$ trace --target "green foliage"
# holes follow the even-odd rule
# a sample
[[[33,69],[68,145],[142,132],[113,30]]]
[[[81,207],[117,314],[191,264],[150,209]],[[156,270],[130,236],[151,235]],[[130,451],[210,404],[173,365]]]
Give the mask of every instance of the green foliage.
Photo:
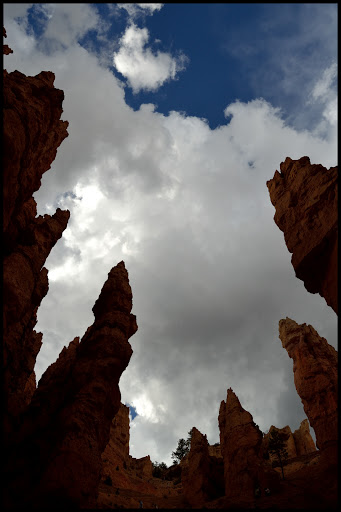
[[[186,440],[182,438],[180,440],[179,438],[177,449],[173,452],[172,453],[172,457],[173,463],[178,464],[188,453],[190,449],[192,436],[193,428],[188,432],[188,436]]]
[[[164,476],[165,470],[167,470],[168,469],[166,464],[163,462],[159,463],[155,461],[156,462],[152,462],[153,469],[152,473],[153,477],[157,478],[161,478]]]
[[[281,467],[283,480],[284,478],[283,461],[288,458],[288,453],[286,449],[286,442],[288,439],[289,435],[284,433],[280,433],[277,429],[272,429],[269,439],[268,451],[273,454],[275,454],[278,460]]]

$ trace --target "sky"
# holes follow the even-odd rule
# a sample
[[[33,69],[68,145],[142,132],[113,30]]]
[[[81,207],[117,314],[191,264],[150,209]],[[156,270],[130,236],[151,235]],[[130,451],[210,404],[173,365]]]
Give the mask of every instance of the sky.
[[[263,432],[289,425],[293,432],[306,417],[294,385],[293,366],[278,337],[278,321],[284,317],[312,325],[332,346],[337,347],[337,317],[322,297],[308,293],[294,272],[283,234],[272,220],[275,212],[265,185],[288,155],[294,160],[307,155],[312,162],[328,168],[337,164],[337,4],[67,4],[4,4],[5,41],[15,52],[4,57],[4,68],[33,76],[44,70],[55,72],[55,86],[65,92],[62,119],[69,121],[68,132],[49,171],[43,175],[41,188],[35,195],[39,214],[53,214],[57,207],[71,210],[69,225],[45,262],[49,272],[49,290],[39,309],[36,330],[43,333],[43,343],[35,367],[37,380],[74,336],[82,336],[94,320],[92,309],[111,268],[124,259],[129,275],[138,330],[130,340],[134,353],[120,380],[122,402],[131,406],[130,453],[134,458],[149,455],[153,461],[172,463],[171,454],[193,426],[206,435],[210,445],[219,441],[218,410],[230,386]]]

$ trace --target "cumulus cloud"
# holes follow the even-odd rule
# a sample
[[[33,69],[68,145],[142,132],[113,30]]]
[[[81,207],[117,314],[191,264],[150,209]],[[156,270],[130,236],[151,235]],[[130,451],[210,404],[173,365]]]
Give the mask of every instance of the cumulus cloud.
[[[48,68],[56,73],[55,85],[65,92],[62,118],[69,121],[69,137],[63,142],[49,171],[43,176],[42,187],[36,195],[39,214],[54,212],[57,206],[70,209],[71,215],[67,229],[52,251],[46,263],[49,273],[49,291],[39,308],[37,330],[43,332],[43,345],[36,361],[37,379],[73,337],[82,335],[93,321],[92,307],[111,268],[123,259],[128,270],[133,293],[133,312],[137,315],[138,331],[130,340],[134,353],[120,381],[122,402],[131,404],[139,414],[131,422],[130,453],[135,457],[150,455],[153,460],[171,462],[171,452],[194,425],[206,434],[210,443],[218,442],[218,410],[230,386],[264,432],[271,426],[297,428],[305,415],[293,383],[292,363],[278,339],[278,321],[287,315],[300,323],[309,323],[335,347],[337,318],[320,296],[309,294],[294,273],[283,235],[273,221],[274,210],[265,184],[286,157],[297,158],[308,154],[312,162],[331,167],[337,162],[336,128],[327,117],[330,128],[323,137],[311,131],[295,129],[284,123],[281,110],[260,98],[247,102],[234,101],[225,107],[226,123],[212,131],[206,120],[173,111],[166,116],[155,111],[154,105],[148,104],[135,111],[126,104],[121,82],[92,55],[72,39],[68,48],[54,50],[49,54],[38,48],[23,28],[13,20],[7,42],[15,53],[4,57],[7,71],[17,69],[32,76]],[[143,47],[147,32],[133,29]],[[325,95],[315,94],[315,101],[324,105]],[[311,91],[324,89],[313,81]],[[31,40],[25,54],[20,50]]]
[[[316,82],[307,101],[307,105],[318,103],[322,109],[322,118],[315,128],[315,133],[317,133],[321,136],[324,136],[331,129],[336,132],[337,118],[337,65],[334,61],[330,66],[325,69],[321,77]]]
[[[158,11],[162,8],[163,4],[161,3],[128,3],[124,4],[118,3],[117,6],[118,7],[126,10],[130,17],[135,18],[142,15],[150,15],[154,14],[154,12]]]
[[[126,30],[120,41],[120,46],[118,51],[114,53],[113,61],[116,68],[126,79],[135,94],[141,90],[155,91],[167,81],[175,79],[180,71],[184,70],[188,59],[184,54],[180,53],[177,57],[173,57],[168,53],[160,51],[153,52],[150,47],[146,47],[149,40],[149,33],[147,28],[139,28],[133,22]]]

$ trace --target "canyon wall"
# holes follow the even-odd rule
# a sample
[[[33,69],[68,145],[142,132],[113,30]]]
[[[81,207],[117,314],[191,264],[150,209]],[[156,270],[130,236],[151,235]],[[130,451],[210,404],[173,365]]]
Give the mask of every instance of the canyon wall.
[[[288,157],[280,165],[280,172],[276,171],[274,177],[267,182],[270,198],[276,210],[274,219],[278,227],[283,231],[286,244],[288,249],[292,254],[292,263],[297,277],[303,281],[307,290],[312,293],[319,293],[333,309],[337,314],[338,310],[337,285],[337,248],[338,232],[337,183],[338,167],[327,169],[319,164],[311,164],[309,157],[305,156],[297,160],[293,160]]]
[[[77,337],[61,352],[57,360],[45,371],[36,389],[34,370],[35,360],[42,343],[42,334],[34,332],[37,310],[48,289],[47,269],[43,266],[51,250],[66,228],[70,213],[58,209],[54,215],[37,216],[36,203],[32,195],[40,187],[42,174],[50,168],[58,147],[66,136],[68,123],[60,120],[64,93],[54,87],[54,73],[42,72],[34,77],[28,77],[18,71],[9,74],[4,69],[4,152],[3,156],[4,212],[4,271],[4,392],[5,400],[4,503],[6,508],[91,508],[95,507],[102,467],[101,455],[109,440],[111,421],[120,408],[119,380],[131,357],[132,350],[128,340],[137,330],[136,317],[131,314],[132,294],[124,261],[112,268],[93,309],[95,319],[80,341]],[[4,48],[4,53],[10,53],[8,48]]]
[[[67,130],[68,122],[60,120],[64,95],[63,91],[53,88],[54,76],[52,72],[43,72],[34,77],[27,77],[18,71],[9,74],[5,69],[3,75],[3,254],[3,336],[5,409],[4,414],[4,429],[7,434],[15,428],[20,415],[27,407],[35,387],[34,364],[42,343],[42,335],[34,330],[37,320],[37,310],[48,289],[47,269],[43,266],[51,250],[61,236],[66,227],[70,215],[69,211],[57,209],[54,215],[37,216],[36,202],[32,196],[40,188],[42,174],[49,169],[60,144],[68,135]]]

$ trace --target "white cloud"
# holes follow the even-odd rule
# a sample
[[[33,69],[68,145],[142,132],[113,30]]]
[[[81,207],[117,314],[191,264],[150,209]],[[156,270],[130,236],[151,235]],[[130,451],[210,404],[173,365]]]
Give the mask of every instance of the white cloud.
[[[150,15],[154,14],[154,12],[158,11],[162,8],[163,4],[159,3],[118,3],[117,7],[124,9],[127,11],[130,17],[135,18],[142,15]]]
[[[337,117],[337,63],[333,62],[330,66],[325,69],[321,77],[316,82],[307,101],[307,106],[313,103],[317,103],[322,106],[322,119],[315,128],[315,132],[321,136],[325,136],[331,128],[336,133]]]
[[[113,61],[116,68],[127,80],[134,93],[144,90],[155,91],[167,81],[172,79],[176,79],[178,73],[184,69],[188,59],[183,53],[176,57],[172,57],[169,53],[158,51],[154,53],[150,48],[146,47],[149,39],[149,33],[147,28],[138,28],[133,22],[126,30],[120,41],[120,47],[118,51],[114,53]]]
[[[205,120],[174,111],[165,116],[157,112],[151,103],[134,112],[125,102],[123,86],[112,73],[99,64],[98,58],[76,44],[73,36],[80,28],[69,28],[69,48],[46,54],[34,46],[34,42],[15,21],[5,20],[9,45],[15,53],[4,57],[7,71],[17,69],[31,76],[47,69],[56,73],[55,85],[65,92],[62,118],[69,121],[69,137],[63,142],[49,171],[43,176],[42,187],[36,195],[39,215],[58,206],[71,210],[69,225],[46,261],[50,279],[49,292],[39,308],[37,329],[43,332],[43,345],[37,359],[36,370],[38,378],[74,336],[82,336],[93,320],[92,308],[111,267],[124,258],[133,292],[133,312],[137,315],[138,331],[130,340],[134,353],[120,381],[122,400],[135,406],[139,415],[131,422],[131,454],[135,457],[150,455],[153,460],[171,462],[170,454],[193,425],[206,434],[211,444],[218,441],[218,409],[230,385],[264,432],[272,425],[297,427],[305,415],[293,383],[292,363],[278,340],[278,319],[288,316],[301,323],[311,323],[332,345],[336,346],[336,317],[319,296],[309,294],[294,274],[282,234],[273,221],[274,211],[265,185],[286,156],[296,159],[307,154],[313,162],[332,167],[337,161],[336,127],[328,115],[326,136],[285,126],[279,110],[261,98],[246,103],[234,101],[225,108],[226,124],[212,131]],[[148,33],[142,30],[132,34],[143,49]],[[325,106],[324,95],[317,95],[315,101]]]

